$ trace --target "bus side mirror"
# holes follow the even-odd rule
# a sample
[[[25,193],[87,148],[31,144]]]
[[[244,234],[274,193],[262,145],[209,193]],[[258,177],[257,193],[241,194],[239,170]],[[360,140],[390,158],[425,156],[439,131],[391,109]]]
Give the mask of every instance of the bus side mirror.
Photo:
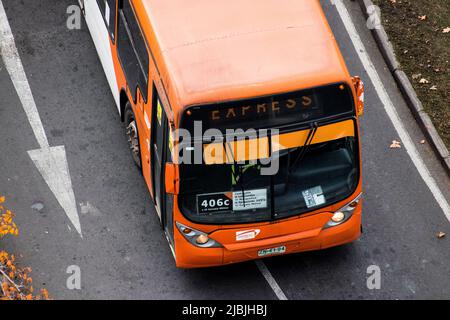
[[[179,185],[177,177],[177,165],[173,163],[166,163],[165,166],[165,189],[166,193],[175,195],[179,193]]]
[[[363,81],[357,76],[353,76],[355,77],[352,77],[353,84],[355,88],[356,96],[356,101],[357,99],[356,106],[357,114],[358,116],[362,116],[364,112],[364,97],[365,87]]]

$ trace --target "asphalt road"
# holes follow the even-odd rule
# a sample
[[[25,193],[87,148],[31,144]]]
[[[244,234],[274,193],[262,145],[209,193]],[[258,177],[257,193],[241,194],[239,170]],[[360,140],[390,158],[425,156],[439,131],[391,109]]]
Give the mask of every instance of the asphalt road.
[[[27,153],[38,146],[19,99],[3,63],[0,58],[0,193],[7,197],[7,206],[15,212],[21,235],[1,242],[1,247],[20,255],[20,264],[32,266],[35,287],[45,286],[55,299],[276,299],[275,294],[253,262],[218,268],[195,270],[177,269],[152,207],[144,181],[132,162],[124,132],[95,49],[84,21],[81,30],[68,30],[66,26],[66,8],[76,0],[2,0],[50,145],[65,147],[84,238],[78,235]],[[366,111],[362,123],[364,179],[364,235],[353,244],[327,250],[265,259],[266,265],[288,299],[339,299],[450,298],[450,238],[436,239],[437,231],[450,232],[448,221],[404,149],[390,149],[389,144],[398,136],[360,62],[350,39],[334,6],[328,1],[321,1],[352,74],[360,75],[366,81]],[[345,1],[347,6],[370,55],[403,122],[446,198],[450,199],[448,178],[428,145],[419,143],[423,136],[401,97],[367,29],[359,7],[356,3]],[[67,268],[70,264],[81,267],[82,290],[70,290],[66,288]],[[366,285],[367,269],[372,264],[381,268],[381,289],[369,290]]]

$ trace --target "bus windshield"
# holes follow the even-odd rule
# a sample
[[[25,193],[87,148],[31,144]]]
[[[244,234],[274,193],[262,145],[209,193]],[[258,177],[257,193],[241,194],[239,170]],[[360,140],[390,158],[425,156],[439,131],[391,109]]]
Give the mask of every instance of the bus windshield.
[[[194,222],[212,224],[233,224],[268,221],[301,214],[325,207],[349,197],[356,189],[359,177],[358,150],[357,138],[353,130],[351,134],[341,134],[329,140],[325,139],[314,141],[308,146],[301,142],[291,144],[287,147],[277,152],[279,167],[276,173],[272,175],[263,175],[264,162],[256,162],[234,161],[221,164],[180,164],[180,183],[179,206],[186,217]],[[323,136],[324,132],[331,129],[324,128],[317,136]],[[349,124],[354,125],[354,120],[347,120]]]

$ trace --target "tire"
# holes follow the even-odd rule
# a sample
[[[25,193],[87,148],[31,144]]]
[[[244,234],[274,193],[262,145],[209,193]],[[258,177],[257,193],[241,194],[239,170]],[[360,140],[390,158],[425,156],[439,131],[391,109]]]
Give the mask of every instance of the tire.
[[[125,107],[124,121],[125,119],[126,132],[128,139],[128,143],[131,154],[133,161],[137,167],[141,170],[142,169],[141,154],[140,144],[139,137],[138,128],[135,116],[133,111],[129,102],[128,101]]]

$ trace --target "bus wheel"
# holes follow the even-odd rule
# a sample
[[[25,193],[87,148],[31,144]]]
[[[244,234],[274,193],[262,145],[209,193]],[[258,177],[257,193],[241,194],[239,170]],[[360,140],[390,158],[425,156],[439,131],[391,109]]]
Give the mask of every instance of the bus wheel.
[[[139,139],[138,130],[136,120],[130,104],[128,101],[125,107],[125,113],[124,117],[126,126],[126,133],[128,138],[128,142],[131,153],[133,160],[139,169],[141,169],[141,159]]]

